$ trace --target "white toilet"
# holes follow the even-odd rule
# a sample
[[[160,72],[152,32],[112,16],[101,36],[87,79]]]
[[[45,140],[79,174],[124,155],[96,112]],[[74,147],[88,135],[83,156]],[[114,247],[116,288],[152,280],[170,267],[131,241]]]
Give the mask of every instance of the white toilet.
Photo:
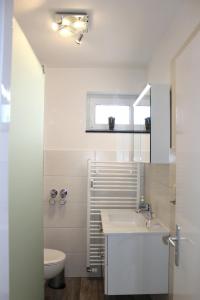
[[[51,279],[55,277],[64,269],[66,257],[65,253],[64,253],[61,251],[56,250],[52,249],[44,249],[44,276],[45,280]]]

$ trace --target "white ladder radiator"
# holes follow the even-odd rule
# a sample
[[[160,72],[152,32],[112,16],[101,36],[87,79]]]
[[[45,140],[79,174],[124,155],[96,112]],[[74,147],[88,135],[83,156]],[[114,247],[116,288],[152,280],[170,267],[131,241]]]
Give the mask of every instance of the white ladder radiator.
[[[122,209],[127,208],[132,208],[136,209],[138,206],[140,198],[140,174],[141,164],[133,162],[94,161],[88,160],[88,186],[87,195],[88,199],[87,228],[87,271],[97,274],[101,272],[101,267],[103,263],[104,245],[104,237],[102,233],[100,211],[101,209],[114,208]]]

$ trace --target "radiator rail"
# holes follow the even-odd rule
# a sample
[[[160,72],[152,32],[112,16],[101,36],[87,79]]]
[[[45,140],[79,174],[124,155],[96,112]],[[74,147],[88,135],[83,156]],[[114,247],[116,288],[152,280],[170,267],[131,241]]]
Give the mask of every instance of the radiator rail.
[[[91,273],[98,273],[99,270],[104,262],[104,237],[102,233],[101,217],[100,214],[101,209],[109,208],[110,209],[138,208],[140,197],[140,179],[141,163],[117,161],[119,162],[109,161],[94,161],[88,160],[88,175],[87,198],[88,201],[87,206],[87,271]]]

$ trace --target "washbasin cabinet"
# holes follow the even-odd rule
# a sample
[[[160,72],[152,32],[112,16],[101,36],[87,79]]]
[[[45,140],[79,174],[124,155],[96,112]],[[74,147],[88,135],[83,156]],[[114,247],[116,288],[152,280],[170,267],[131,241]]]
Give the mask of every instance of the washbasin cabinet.
[[[168,294],[168,247],[163,242],[162,238],[164,234],[157,232],[155,233],[135,233],[105,234],[105,248],[104,271],[104,287],[106,295],[119,295],[154,294]]]

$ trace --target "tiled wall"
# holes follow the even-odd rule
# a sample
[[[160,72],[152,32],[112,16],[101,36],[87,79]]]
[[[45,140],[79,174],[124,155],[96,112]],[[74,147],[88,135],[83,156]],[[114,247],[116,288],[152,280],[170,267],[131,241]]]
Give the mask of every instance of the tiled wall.
[[[175,206],[170,202],[175,200],[175,164],[145,164],[145,174],[144,178],[145,184],[145,199],[151,204],[156,217],[158,217],[163,223],[165,225],[169,228],[170,232],[174,233],[175,223]],[[158,295],[152,296],[152,300],[163,300],[172,299],[173,285],[174,252],[173,248],[170,246],[169,267],[169,295]]]
[[[86,215],[87,205],[86,200],[87,190],[87,159],[108,160],[118,160],[127,161],[133,159],[133,134],[102,134],[86,133],[86,96],[88,91],[137,94],[142,90],[146,83],[146,69],[137,69],[83,68],[46,68],[46,74],[45,99],[45,151],[44,155],[45,159],[44,174],[45,190],[44,201],[44,221],[45,247],[53,248],[62,250],[67,253],[66,272],[66,276],[84,276],[89,275],[85,272],[86,262]],[[60,189],[66,187],[68,190],[67,202],[65,206],[61,206],[57,202],[55,207],[49,207],[49,193],[52,188]]]
[[[86,212],[87,208],[87,159],[106,160],[120,160],[127,161],[132,159],[133,153],[128,151],[52,151],[45,151],[45,162],[44,179],[45,185],[44,189],[45,193],[44,198],[44,233],[45,247],[49,248],[53,248],[64,251],[67,255],[66,268],[66,276],[89,276],[86,272],[86,221],[87,216]],[[63,206],[59,204],[59,196],[55,206],[49,206],[49,192],[53,187],[59,191],[65,187],[68,189],[67,203]]]

